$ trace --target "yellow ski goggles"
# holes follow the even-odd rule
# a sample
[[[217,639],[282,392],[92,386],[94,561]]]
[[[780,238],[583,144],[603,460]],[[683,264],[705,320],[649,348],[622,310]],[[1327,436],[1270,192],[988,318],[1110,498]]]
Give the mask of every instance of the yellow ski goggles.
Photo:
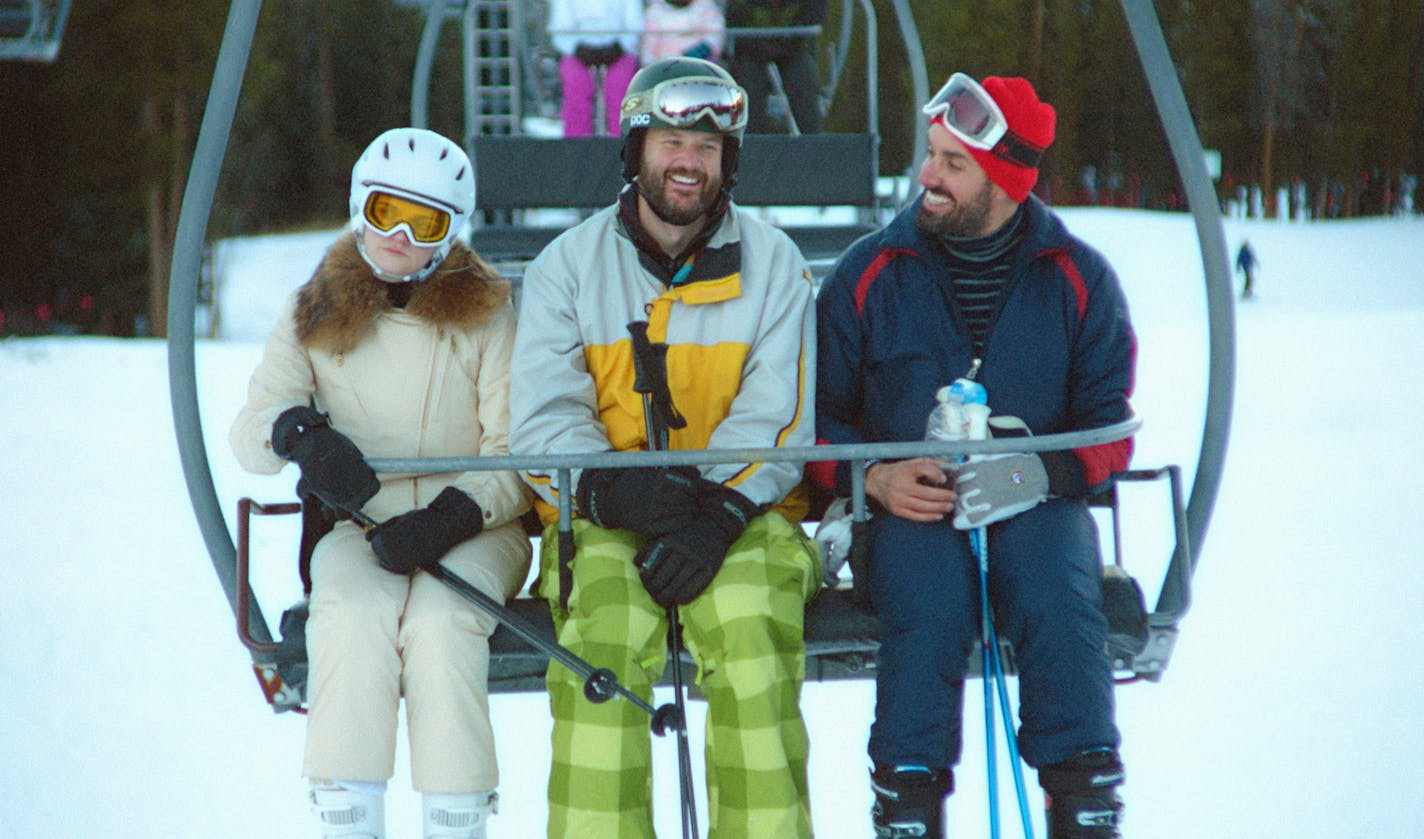
[[[451,216],[449,212],[409,198],[376,190],[370,193],[363,208],[364,219],[381,235],[390,236],[403,226],[408,237],[415,243],[426,245],[439,244],[450,231]]]

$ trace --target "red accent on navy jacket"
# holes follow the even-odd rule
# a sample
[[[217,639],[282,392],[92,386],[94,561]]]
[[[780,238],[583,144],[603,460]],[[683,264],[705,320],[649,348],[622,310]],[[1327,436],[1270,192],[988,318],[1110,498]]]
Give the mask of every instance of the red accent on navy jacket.
[[[936,390],[969,372],[974,356],[970,335],[955,302],[944,246],[916,226],[917,199],[881,230],[864,236],[845,253],[818,293],[817,437],[824,444],[923,440]],[[1125,298],[1113,269],[1099,252],[1068,232],[1062,221],[1035,196],[1028,197],[1024,237],[990,323],[977,380],[985,386],[993,414],[1019,416],[1036,436],[1097,428],[1130,418],[1137,345]],[[1043,453],[1054,495],[1082,496],[1102,489],[1113,473],[1126,469],[1134,446],[1131,438],[1061,453]],[[839,494],[850,493],[848,464],[807,464],[810,477]]]

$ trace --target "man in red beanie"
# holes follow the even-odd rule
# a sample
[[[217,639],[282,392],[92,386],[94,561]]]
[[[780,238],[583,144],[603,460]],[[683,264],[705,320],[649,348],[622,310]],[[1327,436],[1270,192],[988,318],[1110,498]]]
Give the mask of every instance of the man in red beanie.
[[[1032,194],[1040,159],[1054,139],[1055,113],[1022,78],[973,79],[957,73],[929,103],[928,153],[918,173],[923,194],[885,227],[852,246],[818,294],[817,436],[831,445],[922,440],[938,389],[964,377],[983,385],[994,415],[1017,418],[1035,435],[1110,426],[1130,418],[1136,343],[1119,281],[1103,255],[1069,233],[1060,219]],[[999,633],[1012,643],[1020,679],[1020,754],[1037,770],[1048,800],[1049,839],[1119,838],[1121,765],[1101,599],[1101,554],[1086,500],[1129,464],[1131,440],[1066,451],[992,455],[947,470],[934,458],[870,463],[864,485],[871,502],[869,579],[855,581],[868,589],[881,625],[876,711],[869,742],[876,837],[944,837],[943,808],[961,752],[962,689],[980,632],[979,575],[969,533],[988,533],[988,600]],[[816,463],[807,473],[840,494],[850,494],[849,467]]]

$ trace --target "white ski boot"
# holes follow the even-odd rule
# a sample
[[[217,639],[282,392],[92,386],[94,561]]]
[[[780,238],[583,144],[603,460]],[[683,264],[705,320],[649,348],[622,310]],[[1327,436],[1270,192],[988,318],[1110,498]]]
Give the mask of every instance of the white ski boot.
[[[322,839],[385,839],[384,812],[384,785],[366,784],[345,785],[332,782],[324,782],[312,786],[310,792],[312,808],[320,823]]]
[[[497,812],[498,796],[494,790],[466,794],[423,794],[423,839],[487,839],[487,830],[490,817]]]

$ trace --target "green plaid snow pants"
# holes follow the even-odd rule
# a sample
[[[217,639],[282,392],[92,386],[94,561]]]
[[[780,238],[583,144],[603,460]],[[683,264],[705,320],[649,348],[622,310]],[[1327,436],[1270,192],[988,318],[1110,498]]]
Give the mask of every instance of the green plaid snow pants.
[[[708,704],[704,751],[709,809],[709,839],[793,839],[811,836],[806,770],[809,740],[798,703],[804,674],[804,606],[819,589],[820,577],[816,548],[799,528],[774,511],[757,518],[731,549],[708,589],[680,610],[685,645],[698,664],[697,682]],[[646,713],[625,700],[594,704],[584,697],[583,680],[561,665],[551,663],[547,679],[553,723],[548,832],[549,839],[648,839],[652,838],[650,721]],[[644,590],[632,561],[642,539],[629,531],[601,529],[583,520],[573,521],[576,550],[567,613],[559,609],[557,529],[554,524],[544,529],[537,594],[550,601],[558,641],[595,667],[611,668],[628,690],[648,701],[666,665],[667,614]]]

